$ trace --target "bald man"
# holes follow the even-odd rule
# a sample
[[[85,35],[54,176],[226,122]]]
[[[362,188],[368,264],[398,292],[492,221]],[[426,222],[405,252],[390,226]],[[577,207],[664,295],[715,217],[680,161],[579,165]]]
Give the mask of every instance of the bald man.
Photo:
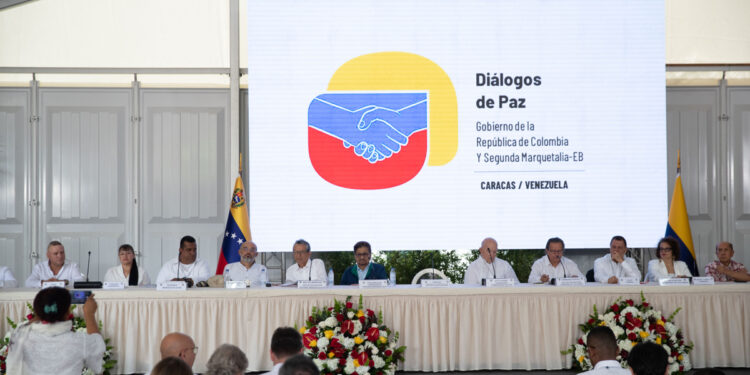
[[[257,245],[252,241],[245,241],[240,247],[238,251],[240,257],[240,261],[231,263],[226,265],[223,273],[225,281],[242,281],[249,282],[253,285],[260,285],[261,274],[267,272],[266,267],[260,264],[255,261],[258,254]]]
[[[517,285],[519,281],[513,269],[509,263],[496,257],[498,246],[497,240],[490,238],[485,238],[482,242],[479,248],[480,256],[469,265],[465,273],[464,284],[472,284],[481,285],[483,279],[497,279],[504,278],[513,279]]]
[[[716,246],[716,254],[717,260],[705,266],[705,274],[714,278],[715,281],[720,282],[743,281],[750,281],[750,275],[745,267],[742,263],[737,262],[732,259],[734,254],[733,245],[729,242],[724,241],[718,243]]]
[[[181,333],[174,332],[168,334],[161,340],[160,351],[162,359],[169,357],[176,357],[181,359],[192,368],[196,355],[197,348],[194,343],[193,339],[191,337]]]

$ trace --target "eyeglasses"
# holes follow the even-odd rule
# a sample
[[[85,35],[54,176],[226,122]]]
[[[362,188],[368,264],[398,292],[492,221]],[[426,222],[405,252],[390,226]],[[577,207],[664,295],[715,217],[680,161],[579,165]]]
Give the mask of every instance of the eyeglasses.
[[[355,253],[355,257],[369,257],[370,255],[370,253]]]
[[[672,248],[670,247],[664,248],[660,247],[659,250],[661,252],[672,251]]]
[[[191,348],[186,348],[186,349],[191,351],[195,354],[197,354],[198,348],[199,347],[195,346]]]

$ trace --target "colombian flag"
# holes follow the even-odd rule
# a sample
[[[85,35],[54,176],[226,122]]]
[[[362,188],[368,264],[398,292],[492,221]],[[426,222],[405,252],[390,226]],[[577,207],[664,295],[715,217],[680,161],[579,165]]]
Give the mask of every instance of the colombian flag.
[[[247,208],[242,180],[240,176],[236,180],[231,202],[221,250],[219,256],[216,274],[222,274],[226,264],[239,261],[240,259],[238,251],[242,243],[251,240]]]
[[[677,169],[677,174],[672,197],[665,237],[672,237],[678,241],[680,248],[680,260],[685,262],[693,275],[698,276],[698,270],[696,264],[696,259],[684,196],[682,186],[680,172],[680,158],[678,154]]]

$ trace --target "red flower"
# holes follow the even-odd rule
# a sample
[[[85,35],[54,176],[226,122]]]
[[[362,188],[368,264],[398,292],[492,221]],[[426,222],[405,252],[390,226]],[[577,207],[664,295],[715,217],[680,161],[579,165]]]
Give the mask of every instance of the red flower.
[[[671,354],[671,356],[676,358],[679,354],[677,351],[672,351]]]
[[[627,359],[628,353],[625,349],[621,350],[620,355],[623,359]]]
[[[372,327],[367,330],[366,335],[366,339],[370,341],[375,342],[379,339],[380,335],[379,330],[377,327]]]
[[[334,357],[342,359],[345,359],[343,358],[346,352],[346,349],[340,346],[336,348],[333,348]]]
[[[627,314],[626,312],[625,318],[626,316],[626,320],[632,320],[633,318],[633,317],[632,313],[628,312]]]
[[[324,360],[327,359],[326,353],[322,351],[320,351],[318,355],[318,357],[320,360]]]
[[[340,322],[342,322],[344,319],[344,315],[340,313],[338,314],[336,314],[336,319]]]
[[[618,313],[620,309],[618,305],[617,304],[613,304],[610,309],[616,313]]]
[[[346,308],[349,309],[351,309],[353,307],[353,303],[351,302],[347,302],[346,304]]]
[[[316,340],[316,336],[310,333],[305,333],[302,337],[304,346],[309,349],[311,348],[309,344],[313,341]]]
[[[339,365],[343,366],[346,365],[346,359],[344,358],[340,358],[339,361]]]
[[[365,318],[366,320],[365,316],[361,316],[360,318],[359,316],[359,320],[361,324],[365,324]]]
[[[579,343],[577,344],[584,345],[584,343],[582,339],[583,338],[579,338],[577,342]]]
[[[314,324],[314,318],[313,316],[309,316],[308,319],[309,322],[313,322]]]
[[[591,318],[592,319],[589,319],[587,323],[590,325],[594,324],[595,323],[595,319]]]
[[[309,332],[313,334],[316,334],[317,332],[317,326],[312,326],[314,327],[310,328]]]
[[[636,341],[637,339],[637,335],[634,333],[632,332],[627,335],[627,336],[630,341]]]
[[[355,371],[351,373],[353,374],[351,375],[357,375],[359,374]]]
[[[69,313],[68,320],[72,320],[74,319],[74,315],[71,313],[70,315]]]
[[[29,314],[25,317],[29,320],[33,319],[33,314]]]
[[[394,353],[390,350],[386,350],[384,354],[385,354],[386,357],[389,357]]]
[[[646,302],[643,302],[642,304],[643,305],[641,306],[645,308],[649,306],[650,305]]]
[[[629,306],[633,306],[634,305],[634,301],[631,299],[629,299],[625,301]]]
[[[344,333],[349,332],[347,333],[353,334],[355,326],[354,328],[354,326],[353,321],[349,320],[345,320],[343,323],[342,321],[341,330]]]
[[[333,310],[333,307],[329,307],[328,310],[329,312]]]
[[[376,315],[375,314],[374,311],[373,311],[369,309],[367,309],[367,315],[368,317],[372,317]]]
[[[684,366],[679,366],[679,370],[680,372],[684,371]]]
[[[339,341],[338,338],[331,338],[329,345],[330,347],[335,349],[336,348],[342,347],[342,345]]]
[[[369,361],[370,360],[366,352],[362,352],[357,354],[356,358],[361,365],[365,366]]]

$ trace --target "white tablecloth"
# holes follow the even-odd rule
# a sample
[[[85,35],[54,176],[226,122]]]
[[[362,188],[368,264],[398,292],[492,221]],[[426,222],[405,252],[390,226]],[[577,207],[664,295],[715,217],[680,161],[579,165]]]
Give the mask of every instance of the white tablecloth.
[[[731,283],[712,286],[664,287],[645,285],[628,287],[590,284],[585,287],[559,287],[523,284],[512,288],[486,288],[457,286],[450,288],[425,288],[406,286],[384,289],[360,289],[356,287],[339,287],[324,289],[271,288],[236,290],[212,289],[193,289],[183,292],[165,292],[142,288],[94,291],[100,307],[96,317],[104,322],[104,335],[112,339],[118,360],[117,369],[119,373],[147,372],[159,359],[158,347],[161,337],[174,330],[193,336],[199,349],[194,370],[202,372],[212,351],[222,343],[232,343],[243,349],[249,358],[249,371],[267,370],[273,367],[269,357],[270,338],[275,327],[301,325],[313,306],[326,306],[349,295],[356,300],[361,293],[366,307],[376,311],[382,310],[386,325],[400,332],[400,344],[408,346],[403,369],[410,371],[462,371],[488,369],[562,369],[570,366],[570,356],[561,356],[560,351],[570,346],[581,333],[576,326],[586,320],[594,304],[604,309],[619,296],[638,299],[642,290],[648,301],[666,316],[681,306],[676,322],[695,347],[691,355],[694,367],[750,367],[750,284]],[[36,291],[28,289],[0,289],[0,332],[9,329],[4,317],[20,320],[27,313],[26,302],[33,300]]]

